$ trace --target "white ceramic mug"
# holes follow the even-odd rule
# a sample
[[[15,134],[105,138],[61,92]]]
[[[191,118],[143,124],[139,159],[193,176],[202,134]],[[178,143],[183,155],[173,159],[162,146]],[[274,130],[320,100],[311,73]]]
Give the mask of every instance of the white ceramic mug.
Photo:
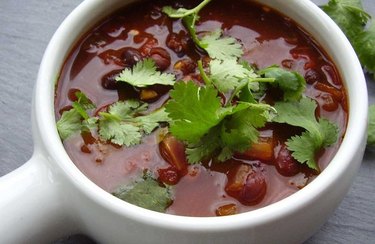
[[[32,158],[23,166],[0,179],[0,243],[43,243],[71,233],[84,233],[103,243],[298,243],[307,239],[320,227],[339,204],[347,192],[360,165],[364,151],[367,120],[367,90],[362,70],[354,51],[344,35],[331,19],[309,0],[266,0],[260,1],[293,19],[312,35],[334,61],[342,77],[348,93],[349,107],[349,117],[346,135],[338,152],[329,165],[314,181],[298,192],[278,202],[257,210],[232,216],[218,217],[182,217],[150,211],[127,203],[102,190],[81,173],[67,155],[56,130],[54,112],[54,93],[55,83],[68,52],[83,33],[105,16],[113,12],[120,7],[132,2],[131,0],[86,0],[69,15],[56,32],[49,44],[40,67],[34,95],[32,118],[34,141],[35,146]]]

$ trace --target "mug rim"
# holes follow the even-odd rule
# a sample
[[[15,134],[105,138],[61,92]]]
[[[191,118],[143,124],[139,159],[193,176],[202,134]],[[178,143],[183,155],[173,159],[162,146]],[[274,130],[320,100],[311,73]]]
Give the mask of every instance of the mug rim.
[[[313,3],[308,0],[292,0],[287,3],[282,0],[270,0],[258,1],[268,4],[275,2],[281,6],[294,5],[292,8],[305,18],[309,18],[314,24],[318,23],[321,33],[326,33],[318,36],[310,32],[313,38],[321,37],[318,41],[331,58],[338,69],[346,89],[349,106],[348,121],[345,135],[339,149],[331,161],[315,180],[297,192],[279,201],[256,210],[229,216],[215,217],[195,217],[181,216],[155,212],[125,202],[113,196],[98,186],[85,176],[75,165],[66,152],[61,141],[57,131],[54,113],[54,106],[55,85],[52,81],[57,80],[70,49],[84,33],[78,33],[76,38],[68,37],[67,33],[92,10],[99,9],[101,4],[109,4],[99,0],[85,0],[64,20],[52,38],[45,52],[39,71],[34,94],[34,109],[37,133],[41,140],[42,145],[47,150],[53,165],[57,165],[71,183],[79,190],[80,194],[84,194],[101,206],[115,213],[152,225],[164,226],[169,228],[205,231],[210,230],[235,229],[259,225],[293,213],[308,204],[322,193],[324,186],[328,186],[335,182],[355,157],[359,150],[364,150],[364,139],[367,126],[367,93],[364,75],[356,55],[348,40],[334,22],[321,10]],[[56,53],[63,48],[69,46],[69,51],[64,53],[65,57],[57,57]],[[291,18],[305,29],[307,24],[293,18]],[[335,52],[328,50],[326,46],[329,41],[330,49],[335,48]],[[335,55],[339,55],[345,61],[339,61]],[[121,1],[123,6],[132,1]],[[312,25],[313,30],[318,31],[318,27]],[[289,16],[286,12],[279,11],[285,15]],[[321,41],[325,39],[326,45]],[[121,2],[113,0],[111,2]]]

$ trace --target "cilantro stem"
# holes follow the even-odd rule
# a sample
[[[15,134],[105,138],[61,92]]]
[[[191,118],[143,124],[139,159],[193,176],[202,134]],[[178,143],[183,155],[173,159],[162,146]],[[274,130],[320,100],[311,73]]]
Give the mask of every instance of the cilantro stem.
[[[271,83],[275,81],[277,79],[273,78],[267,78],[258,77],[249,79],[250,81],[251,82],[262,82]]]
[[[182,18],[182,20],[184,24],[191,36],[194,42],[198,46],[203,49],[205,49],[204,48],[196,33],[195,26],[196,21],[200,18],[198,14],[200,10],[204,7],[210,2],[213,0],[205,0],[195,7],[191,9],[180,8],[178,9],[174,9],[169,6],[163,8],[163,12],[167,14],[170,18]]]
[[[198,68],[201,76],[206,85],[211,85],[212,83],[212,82],[209,78],[205,72],[203,67],[202,60],[198,60],[197,65],[198,63]]]
[[[90,117],[86,111],[79,102],[73,102],[72,105],[73,108],[77,110],[76,111],[80,114],[82,118],[86,120],[90,118]]]
[[[225,106],[229,106],[232,102],[232,101],[237,94],[248,84],[248,81],[246,80],[242,80],[240,84],[233,90],[230,97],[227,101],[225,105]]]
[[[211,1],[212,0],[205,0],[200,3],[200,4],[195,7],[191,9],[182,9],[186,11],[180,11],[182,12],[177,11],[176,13],[171,13],[170,12],[169,17],[174,18],[182,18],[191,15],[198,14],[199,11]]]
[[[203,49],[204,49],[204,47],[201,43],[201,42],[198,37],[196,33],[195,26],[195,24],[198,18],[198,15],[190,15],[192,16],[187,16],[182,19],[183,22],[185,26],[188,30],[194,43],[199,47]]]
[[[190,10],[192,12],[188,14],[188,15],[196,13],[196,14],[212,0],[205,0],[203,1],[198,5],[194,8]]]

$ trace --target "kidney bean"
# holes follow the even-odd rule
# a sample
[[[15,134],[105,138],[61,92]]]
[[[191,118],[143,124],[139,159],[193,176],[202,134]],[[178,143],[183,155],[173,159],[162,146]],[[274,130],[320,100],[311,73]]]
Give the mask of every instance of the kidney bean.
[[[275,166],[277,170],[281,175],[286,176],[293,176],[300,172],[300,168],[298,162],[292,157],[291,152],[286,148],[288,147],[284,144],[282,145],[281,145],[275,160]]]
[[[78,97],[77,99],[76,93],[81,91],[78,89],[73,88],[68,91],[68,96],[69,100],[75,102],[73,101],[77,101]]]
[[[82,43],[81,49],[89,53],[96,53],[101,48],[102,48],[107,45],[109,41],[109,37],[104,33],[100,32],[95,32],[86,39],[83,44]]]
[[[331,112],[335,111],[338,107],[339,106],[337,101],[334,100],[331,94],[326,93],[319,96],[320,103],[323,109],[329,112]]]
[[[158,46],[158,40],[151,35],[147,35],[149,36],[145,36],[142,38],[146,41],[145,42],[139,50],[142,56],[143,55],[145,57],[150,55],[150,53],[151,49]],[[137,36],[141,36],[143,35],[139,35]]]
[[[183,56],[186,52],[186,51],[189,46],[190,39],[185,31],[181,31],[177,34],[178,33],[170,33],[167,38],[166,43],[167,47],[174,51],[179,56]]]
[[[115,70],[111,71],[103,76],[101,80],[102,81],[101,83],[103,88],[109,90],[114,90],[118,89],[118,85],[116,80],[115,79],[121,72],[123,70],[119,69],[117,70]]]
[[[227,175],[228,181],[226,185],[225,190],[227,194],[235,198],[243,204],[249,206],[254,205],[260,202],[264,198],[267,189],[267,185],[264,176],[259,172],[254,171],[250,165],[246,164],[242,164],[234,168],[230,169]]]
[[[92,153],[91,152],[90,148],[85,144],[84,143],[81,147],[81,152],[88,154]]]
[[[169,185],[173,185],[177,184],[181,177],[180,176],[176,168],[172,166],[169,167],[164,169],[159,169],[157,170],[159,175],[158,179],[164,183]]]
[[[243,204],[248,205],[254,205],[259,203],[264,197],[266,193],[267,189],[267,185],[264,176],[260,173],[254,171],[248,175],[243,189],[241,193],[240,200]]]
[[[286,59],[281,62],[281,63],[284,68],[291,69],[293,66],[294,65],[294,61],[290,59]]]
[[[176,168],[177,172],[181,175],[185,175],[187,172],[187,167],[188,165],[185,152],[185,147],[183,143],[168,133],[159,144],[159,150],[162,157],[172,166]]]
[[[125,48],[122,53],[122,59],[124,63],[127,67],[131,67],[135,65],[135,64],[141,60],[142,60],[142,56],[140,52],[137,49],[129,47],[130,48]]]
[[[158,70],[160,71],[164,71],[165,70],[169,67],[171,63],[171,59],[170,55],[166,49],[159,47],[155,47],[157,48],[152,48],[150,51],[150,57],[154,60]]]
[[[73,108],[72,105],[68,105],[63,107],[58,111],[59,116],[60,115],[61,116],[64,112],[68,111]]]
[[[117,50],[110,49],[103,52],[98,55],[106,65],[111,64],[115,64],[119,66],[124,66],[124,63],[121,57],[121,51]]]
[[[322,80],[322,75],[314,69],[311,69],[307,70],[307,71],[304,76],[305,79],[308,84],[313,84]]]

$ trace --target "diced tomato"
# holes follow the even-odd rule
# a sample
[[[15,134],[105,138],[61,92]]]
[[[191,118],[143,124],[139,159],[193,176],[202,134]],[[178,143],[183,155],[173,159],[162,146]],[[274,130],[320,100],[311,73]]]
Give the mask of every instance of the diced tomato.
[[[258,142],[252,144],[250,148],[244,152],[242,153],[237,153],[236,156],[237,157],[242,159],[253,160],[255,159],[265,161],[270,161],[273,159],[274,155],[274,141],[273,137],[260,137],[258,141]]]
[[[224,216],[233,215],[237,213],[237,208],[236,204],[231,203],[233,204],[228,204],[221,206],[216,209],[216,216]]]
[[[185,152],[185,147],[183,143],[171,135],[169,134],[164,137],[164,138],[159,144],[159,150],[161,155],[171,166],[175,167],[179,175],[186,175],[187,173],[187,169],[188,165]]]

